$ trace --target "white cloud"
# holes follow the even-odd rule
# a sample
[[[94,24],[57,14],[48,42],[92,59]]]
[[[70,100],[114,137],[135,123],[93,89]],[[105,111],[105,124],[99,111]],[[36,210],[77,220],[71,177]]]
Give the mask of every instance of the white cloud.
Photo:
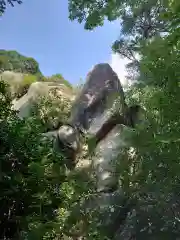
[[[121,83],[124,87],[128,85],[128,82],[125,76],[127,75],[127,72],[125,66],[125,65],[130,62],[129,61],[125,59],[123,59],[118,55],[120,54],[115,53],[111,54],[111,58],[109,63],[118,76],[120,80]]]

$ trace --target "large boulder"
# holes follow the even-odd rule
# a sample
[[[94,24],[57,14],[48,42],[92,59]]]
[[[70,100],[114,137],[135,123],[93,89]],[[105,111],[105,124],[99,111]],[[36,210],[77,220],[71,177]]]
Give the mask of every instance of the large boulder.
[[[94,66],[92,70],[87,74],[86,81],[84,85],[79,94],[78,94],[71,110],[71,114],[70,121],[72,125],[76,125],[80,128],[83,133],[88,132],[94,135],[102,125],[109,117],[109,115],[113,115],[115,112],[119,112],[123,115],[127,109],[124,93],[119,79],[117,75],[110,66],[109,64],[105,63],[101,63]]]
[[[22,86],[23,80],[24,82],[24,74],[22,73],[18,73],[10,71],[5,71],[0,74],[0,79],[4,81],[5,83],[9,85],[9,90],[11,94],[12,98],[15,98],[17,94]]]
[[[72,100],[74,96],[72,90],[71,90],[67,87],[65,85],[51,82],[34,82],[36,83],[32,83],[29,88],[27,93],[24,96],[17,100],[13,100],[13,108],[18,111],[18,116],[21,118],[28,117],[31,115],[32,111],[32,107],[39,101],[40,101],[40,98],[48,98],[49,94],[54,92],[56,95],[61,97],[62,98]]]

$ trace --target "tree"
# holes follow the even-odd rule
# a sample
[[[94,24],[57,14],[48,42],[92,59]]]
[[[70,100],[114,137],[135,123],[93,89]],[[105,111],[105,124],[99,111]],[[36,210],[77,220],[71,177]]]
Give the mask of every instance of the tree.
[[[0,71],[3,71],[9,69],[7,70],[13,69],[13,67],[11,63],[10,64],[9,60],[7,56],[4,56],[0,55]]]
[[[50,224],[55,216],[53,211],[58,207],[56,202],[60,202],[61,197],[56,189],[63,181],[66,177],[63,171],[62,157],[54,156],[50,147],[50,146],[43,147],[38,132],[40,133],[40,127],[38,123],[35,119],[26,121],[17,119],[15,112],[11,110],[10,100],[6,94],[6,89],[1,81],[1,114],[0,118],[1,122],[0,132],[1,152],[1,178],[0,182],[1,188],[1,207],[0,233],[1,239],[11,239],[15,238],[20,239],[20,235],[25,233],[33,236],[36,238],[45,234],[48,230]]]
[[[39,100],[33,107],[32,111],[32,115],[40,120],[40,122],[43,127],[43,132],[46,132],[56,130],[62,125],[66,123],[70,114],[71,102],[70,100],[63,97],[55,92],[50,92],[48,96],[49,97],[45,97]]]
[[[179,69],[180,57],[180,40],[179,29],[177,28],[178,20],[178,4],[174,2],[166,15],[169,26],[169,34],[163,38],[158,36],[140,50],[142,57],[140,61],[140,66],[142,82],[134,86],[127,94],[126,98],[129,102],[141,104],[146,109],[150,123],[145,125],[143,129],[139,129],[136,136],[133,141],[133,145],[136,150],[136,157],[133,161],[136,166],[136,175],[128,173],[131,175],[130,196],[136,196],[138,203],[135,209],[136,214],[129,222],[130,225],[125,229],[124,234],[126,234],[130,231],[135,232],[136,239],[175,239],[179,238],[179,233],[180,225],[178,220],[180,215],[179,208],[180,205],[178,191],[179,193],[179,156],[180,152],[179,143],[179,133],[180,125],[179,116],[180,112],[178,107],[180,99],[179,79],[180,73]],[[126,236],[122,234],[122,240]]]
[[[122,37],[128,41],[120,41],[121,47],[117,46],[121,54],[130,57],[134,62],[137,52],[140,56],[137,63],[139,74],[137,79],[140,81],[126,92],[126,97],[128,104],[140,104],[146,111],[148,121],[134,131],[131,143],[135,153],[124,152],[124,159],[119,159],[121,171],[119,172],[120,184],[125,194],[137,202],[121,227],[117,240],[132,239],[180,239],[180,210],[179,192],[180,180],[179,176],[180,168],[180,147],[179,143],[180,121],[180,110],[179,106],[180,98],[180,87],[179,83],[180,73],[180,33],[179,22],[180,4],[178,0],[163,2],[163,11],[154,16],[160,17],[163,23],[161,29],[157,22],[152,15],[151,17],[155,25],[153,30],[139,32],[139,22],[141,17],[144,22],[146,12],[149,8],[153,12],[159,2],[150,1],[155,5],[146,5],[145,11],[138,13],[128,31]],[[61,239],[63,234],[72,230],[73,221],[77,216],[72,216],[69,222],[65,222],[70,211],[70,206],[75,204],[78,199],[82,200],[92,191],[93,183],[85,175],[74,172],[67,174],[65,166],[65,156],[55,153],[50,142],[41,142],[41,133],[44,129],[43,124],[38,117],[33,116],[27,120],[21,120],[17,118],[15,113],[11,108],[11,100],[7,94],[4,84],[0,84],[0,149],[1,155],[0,176],[1,194],[0,203],[1,207],[0,230],[0,239]],[[111,20],[117,17],[122,17],[124,13],[134,15],[134,10],[140,9],[145,1],[88,1],[75,1],[71,1],[72,17],[77,18],[81,21],[87,19],[91,28],[103,23],[104,16]],[[89,229],[87,229],[86,239],[106,239],[97,230],[96,219],[92,216]],[[167,30],[167,34],[158,34],[158,31],[163,33]],[[63,114],[64,104],[59,114]],[[131,38],[134,32],[137,38]],[[61,118],[66,119],[66,115]]]
[[[167,11],[168,6],[167,1],[151,0],[153,1],[144,0],[138,1],[140,0],[131,1],[133,0],[123,1],[89,1],[85,0],[81,1],[73,0],[69,0],[69,16],[71,20],[77,19],[80,23],[85,22],[85,29],[93,29],[99,25],[101,26],[106,18],[110,21],[114,20],[119,19],[122,27],[121,32],[120,38],[113,44],[112,49],[121,55],[121,57],[129,59],[131,62],[126,66],[129,70],[131,80],[133,74],[139,71],[139,57],[142,42],[149,40],[158,35],[168,33],[168,26],[169,22],[164,20],[161,15]]]
[[[87,1],[71,1],[70,8],[70,14],[72,19],[77,19],[81,22],[86,21],[85,27],[94,27],[102,24],[104,17],[109,17],[116,12],[116,17],[121,17],[123,24],[123,34],[121,39],[116,44],[116,49],[122,55],[136,61],[136,54],[139,54],[138,64],[139,76],[138,75],[139,82],[126,92],[126,98],[129,104],[137,103],[144,107],[146,111],[148,119],[144,126],[134,131],[134,137],[132,140],[132,146],[135,150],[133,156],[126,154],[125,160],[120,166],[121,167],[120,178],[122,181],[121,185],[125,193],[131,198],[136,200],[136,205],[125,221],[124,225],[120,227],[120,231],[117,239],[178,239],[180,236],[179,231],[180,227],[179,220],[180,216],[179,187],[179,171],[180,166],[179,162],[180,150],[179,146],[180,114],[179,108],[180,96],[179,80],[180,74],[179,68],[180,62],[180,42],[179,19],[179,10],[180,4],[178,0],[172,1],[163,1],[162,9],[155,15],[149,15],[153,25],[146,33],[145,28],[140,28],[140,20],[144,21],[146,12],[154,13],[162,3],[155,1],[146,1],[147,5],[142,13],[137,11],[137,17],[134,10],[141,9],[142,5],[145,1],[125,1],[121,2],[103,1]],[[124,13],[130,18],[129,22],[122,18]],[[99,10],[97,15],[95,15],[96,10]],[[146,8],[149,2],[150,8]],[[97,18],[92,18],[93,14]],[[160,18],[159,25],[157,19]],[[126,167],[122,166],[124,162]],[[129,25],[126,29],[125,25]]]
[[[26,60],[24,62],[24,67],[25,71],[31,74],[37,74],[39,71],[39,65],[36,60],[35,60],[32,58],[26,58]]]
[[[65,86],[71,89],[72,89],[72,87],[71,83],[67,82],[69,81],[65,79],[64,78],[62,74],[53,74],[53,75],[49,77],[46,77],[42,80],[45,81],[50,81],[64,84]]]

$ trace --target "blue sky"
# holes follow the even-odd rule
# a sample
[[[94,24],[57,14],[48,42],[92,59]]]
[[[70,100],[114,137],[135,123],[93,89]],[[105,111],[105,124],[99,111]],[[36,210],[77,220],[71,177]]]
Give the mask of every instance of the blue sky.
[[[87,73],[96,63],[103,62],[111,62],[118,67],[117,56],[112,58],[111,48],[112,42],[118,38],[120,31],[120,26],[118,21],[111,23],[105,22],[104,26],[91,31],[84,30],[83,26],[76,22],[69,21],[68,16],[68,0],[55,0],[51,1],[37,0],[24,0],[23,5],[17,5],[13,8],[9,7],[3,16],[0,20],[0,49],[12,50],[16,50],[22,54],[28,56],[35,58],[40,63],[40,68],[44,75],[51,75],[56,73],[60,73],[69,81],[74,84],[78,83],[81,77],[84,79]]]

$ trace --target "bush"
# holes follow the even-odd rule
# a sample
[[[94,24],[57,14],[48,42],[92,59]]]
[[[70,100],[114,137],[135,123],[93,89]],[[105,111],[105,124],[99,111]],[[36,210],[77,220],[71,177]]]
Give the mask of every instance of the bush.
[[[61,74],[56,74],[54,75],[53,75],[49,77],[45,77],[40,80],[44,81],[55,82],[64,84],[65,86],[71,89],[73,88],[71,84],[65,79],[64,78]]]
[[[26,58],[26,60],[24,62],[24,66],[25,72],[27,72],[31,74],[38,74],[40,72],[39,69],[39,64],[36,62],[38,61],[36,61],[32,58]]]
[[[68,99],[64,98],[60,96],[54,92],[50,91],[48,98],[47,97],[41,98],[39,102],[35,104],[32,110],[32,115],[39,119],[43,127],[43,132],[50,131],[56,129],[62,125],[64,123],[66,123],[70,114],[71,101]]]
[[[65,157],[60,153],[53,152],[52,143],[49,141],[42,140],[43,125],[38,116],[29,118],[25,120],[17,119],[16,112],[11,110],[11,100],[6,92],[6,87],[4,83],[0,82],[0,162],[0,185],[1,189],[0,198],[0,239],[20,239],[24,240],[31,239],[62,239],[64,232],[64,226],[72,204],[89,192],[89,181],[85,173],[77,172],[73,172],[69,176],[65,167]],[[62,106],[61,113],[61,118],[66,120],[66,112],[64,116],[63,113],[64,106]],[[71,229],[71,224],[67,223],[66,229]]]
[[[66,179],[65,169],[62,155],[57,155],[52,149],[51,143],[47,141],[43,146],[41,136],[41,125],[39,124],[37,119],[33,118],[26,120],[27,121],[18,119],[15,112],[11,110],[11,101],[7,95],[5,85],[1,81],[0,86],[0,104],[1,108],[0,117],[0,153],[1,170],[0,187],[1,185],[0,202],[1,207],[0,214],[0,239],[41,239],[50,232],[53,232],[54,226],[53,224],[57,223],[56,218],[56,212],[63,200],[65,192],[60,191],[61,186]]]

